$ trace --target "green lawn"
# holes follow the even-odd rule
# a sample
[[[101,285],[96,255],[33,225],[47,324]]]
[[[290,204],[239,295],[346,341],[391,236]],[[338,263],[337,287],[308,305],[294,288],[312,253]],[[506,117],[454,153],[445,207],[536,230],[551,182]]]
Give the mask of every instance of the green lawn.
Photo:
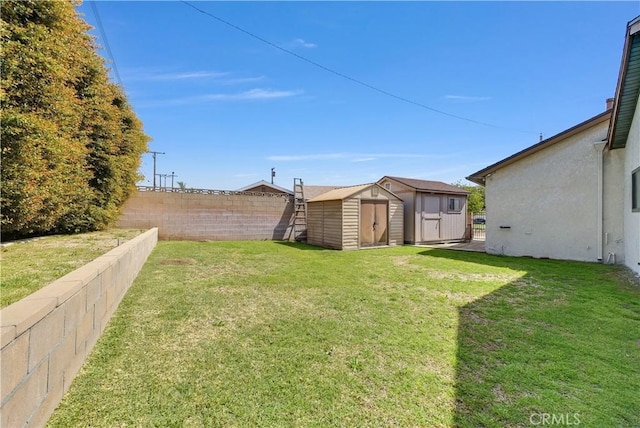
[[[333,426],[514,427],[539,425],[543,413],[588,427],[640,426],[638,394],[640,390],[640,288],[629,279],[622,268],[592,264],[491,256],[483,254],[410,247],[344,252],[324,250],[305,245],[270,242],[228,242],[220,243],[160,242],[48,425],[53,426],[162,426],[277,426],[324,427]]]
[[[2,245],[0,253],[1,272],[0,291],[0,307],[5,307],[23,298],[114,248],[118,245],[140,234],[141,230],[123,229],[109,229],[111,230],[73,235],[58,235],[44,237]]]

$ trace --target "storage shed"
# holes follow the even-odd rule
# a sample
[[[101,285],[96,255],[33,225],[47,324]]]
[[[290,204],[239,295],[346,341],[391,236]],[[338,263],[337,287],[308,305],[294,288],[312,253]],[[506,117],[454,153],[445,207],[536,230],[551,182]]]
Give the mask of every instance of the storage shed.
[[[364,248],[368,247],[402,245],[404,240],[403,213],[403,202],[398,196],[376,184],[368,184],[334,189],[313,198],[307,202],[307,242],[314,245],[335,249],[347,250]]]
[[[382,187],[400,197],[404,203],[404,237],[406,243],[461,242],[467,240],[467,197],[469,192],[455,186],[441,182],[398,177],[385,176],[377,182]]]

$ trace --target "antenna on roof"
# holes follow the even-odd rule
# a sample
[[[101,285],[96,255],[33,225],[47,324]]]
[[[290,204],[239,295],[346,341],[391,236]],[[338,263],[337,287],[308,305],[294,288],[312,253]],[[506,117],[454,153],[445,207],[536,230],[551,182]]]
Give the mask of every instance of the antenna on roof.
[[[540,132],[539,139],[540,143],[543,139],[543,136],[542,132]]]
[[[271,184],[274,184],[274,177],[276,176],[276,172],[274,167],[272,167],[271,170]]]

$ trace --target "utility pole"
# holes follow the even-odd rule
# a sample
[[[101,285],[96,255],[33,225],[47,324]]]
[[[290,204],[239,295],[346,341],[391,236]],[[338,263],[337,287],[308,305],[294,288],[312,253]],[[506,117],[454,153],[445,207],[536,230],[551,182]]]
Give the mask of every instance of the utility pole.
[[[160,178],[160,184],[161,190],[163,187],[166,191],[166,180],[169,175],[170,174],[158,174]],[[164,178],[164,187],[162,184],[162,178]]]
[[[273,166],[271,169],[271,184],[274,184],[274,178],[276,175],[275,169]]]
[[[174,177],[178,177],[178,176],[174,174],[176,173],[172,171],[171,175],[170,175],[172,179],[171,183],[171,187],[173,190],[174,186]]]
[[[157,154],[165,154],[164,152],[150,151],[146,153],[151,153],[153,156],[153,186],[155,192],[156,186],[156,160]]]

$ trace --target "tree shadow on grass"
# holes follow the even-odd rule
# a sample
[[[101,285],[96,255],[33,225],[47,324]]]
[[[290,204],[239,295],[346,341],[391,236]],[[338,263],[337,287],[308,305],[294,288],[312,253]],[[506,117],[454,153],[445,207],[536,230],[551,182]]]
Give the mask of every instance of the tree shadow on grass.
[[[458,311],[454,423],[456,427],[555,426],[640,426],[637,393],[640,387],[640,288],[625,279],[624,268],[587,263],[507,257],[447,250],[430,250],[419,254],[434,258],[434,264],[443,259],[516,270],[523,275],[460,307]]]

